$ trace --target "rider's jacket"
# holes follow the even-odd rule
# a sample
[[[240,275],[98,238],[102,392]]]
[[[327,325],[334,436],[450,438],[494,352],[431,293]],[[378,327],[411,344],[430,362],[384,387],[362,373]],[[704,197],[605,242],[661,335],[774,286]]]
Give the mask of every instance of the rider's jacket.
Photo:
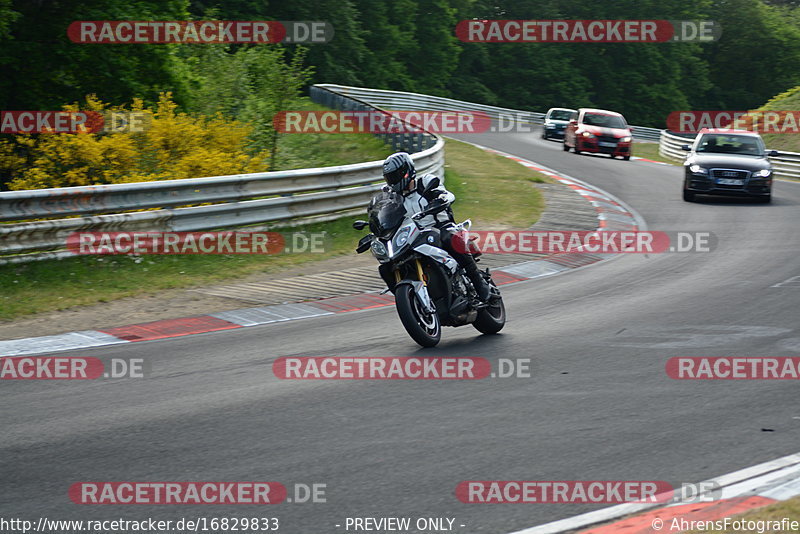
[[[417,221],[424,227],[441,226],[454,222],[452,211],[449,205],[455,201],[455,195],[447,190],[442,184],[431,190],[424,197],[421,193],[429,183],[435,176],[431,174],[425,174],[416,177],[416,183],[414,188],[410,191],[404,192],[404,205],[407,214],[411,215],[424,210],[430,202],[437,198],[447,204],[447,208],[433,215],[428,215]],[[388,186],[384,186],[385,192],[390,190]]]

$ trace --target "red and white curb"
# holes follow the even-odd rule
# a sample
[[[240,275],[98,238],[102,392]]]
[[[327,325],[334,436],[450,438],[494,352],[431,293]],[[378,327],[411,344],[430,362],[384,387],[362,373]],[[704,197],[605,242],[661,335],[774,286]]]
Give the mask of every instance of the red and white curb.
[[[626,503],[518,531],[511,534],[553,534],[567,532],[579,532],[583,534],[612,534],[618,532],[629,534],[640,534],[660,532],[673,534],[687,530],[684,526],[691,525],[692,521],[717,521],[800,495],[800,453],[796,453],[699,483],[697,487],[715,488],[690,500],[679,499],[666,507],[660,503],[643,504],[639,503]]]
[[[395,305],[394,297],[371,292],[301,303],[248,308],[194,317],[162,320],[99,330],[88,330],[47,336],[0,341],[0,357],[23,356],[125,343],[148,341],[310,318]],[[558,180],[574,190],[594,206],[597,212],[599,230],[645,230],[644,221],[620,200],[601,189],[528,160],[484,147],[479,147],[491,153],[509,158],[525,166]],[[557,274],[615,257],[613,254],[564,253],[552,255],[542,259],[517,263],[492,272],[493,279],[498,286]]]

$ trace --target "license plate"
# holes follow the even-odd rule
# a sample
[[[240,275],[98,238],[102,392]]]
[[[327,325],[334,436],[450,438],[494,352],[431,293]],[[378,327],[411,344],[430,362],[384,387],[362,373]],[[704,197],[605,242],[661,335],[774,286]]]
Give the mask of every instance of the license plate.
[[[723,178],[717,180],[717,183],[721,185],[743,185],[744,181],[745,180],[739,179],[727,179]]]
[[[608,142],[600,142],[597,144],[601,147],[615,147],[617,146],[616,143]]]

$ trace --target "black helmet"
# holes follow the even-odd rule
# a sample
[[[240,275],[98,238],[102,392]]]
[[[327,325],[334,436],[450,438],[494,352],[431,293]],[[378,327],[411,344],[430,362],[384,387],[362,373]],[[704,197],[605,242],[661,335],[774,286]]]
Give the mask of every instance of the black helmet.
[[[409,184],[416,176],[416,172],[413,161],[407,152],[399,152],[389,156],[384,162],[383,167],[383,177],[386,182],[394,192],[401,193],[407,188]]]

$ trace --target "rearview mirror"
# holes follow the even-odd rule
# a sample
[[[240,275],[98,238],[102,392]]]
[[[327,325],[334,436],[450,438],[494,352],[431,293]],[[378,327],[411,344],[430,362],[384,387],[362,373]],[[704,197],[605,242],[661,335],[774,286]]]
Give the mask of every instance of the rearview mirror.
[[[358,221],[353,222],[352,227],[357,230],[362,230],[366,227],[368,223],[366,221],[360,220],[356,220]]]
[[[776,157],[780,155],[780,153],[776,150],[771,150],[767,151],[767,156],[770,157]]]
[[[686,144],[685,144],[681,146],[681,149],[685,151],[691,151],[691,149],[690,145]]]

